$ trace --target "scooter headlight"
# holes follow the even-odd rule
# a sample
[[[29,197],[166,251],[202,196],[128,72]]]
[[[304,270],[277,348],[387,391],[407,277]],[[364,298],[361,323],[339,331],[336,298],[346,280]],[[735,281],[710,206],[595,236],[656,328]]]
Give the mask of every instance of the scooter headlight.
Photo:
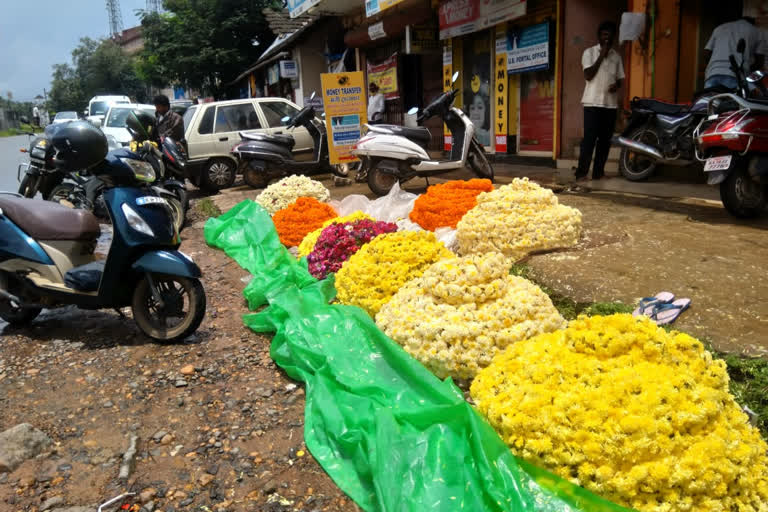
[[[155,236],[154,232],[142,217],[132,208],[128,204],[124,203],[121,207],[122,211],[126,218],[130,227],[139,232],[151,237]]]
[[[131,167],[137,180],[149,183],[156,181],[156,175],[152,166],[148,163],[143,161],[130,158],[120,158],[121,162]]]

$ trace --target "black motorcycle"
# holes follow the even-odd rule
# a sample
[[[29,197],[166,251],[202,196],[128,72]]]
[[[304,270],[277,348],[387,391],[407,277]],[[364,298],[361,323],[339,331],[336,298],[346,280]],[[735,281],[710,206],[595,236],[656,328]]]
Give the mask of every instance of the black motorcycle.
[[[44,199],[48,199],[52,190],[64,180],[65,173],[53,165],[54,152],[53,147],[46,136],[39,136],[33,133],[27,133],[31,139],[29,148],[22,148],[22,152],[29,153],[29,163],[21,163],[17,170],[17,180],[19,184],[18,194],[28,198],[33,198],[40,192]]]

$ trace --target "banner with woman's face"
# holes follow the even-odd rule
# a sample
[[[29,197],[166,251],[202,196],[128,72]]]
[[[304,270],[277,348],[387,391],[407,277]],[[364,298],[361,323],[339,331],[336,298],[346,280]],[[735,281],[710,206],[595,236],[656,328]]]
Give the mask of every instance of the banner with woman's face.
[[[491,118],[490,89],[491,39],[489,30],[466,36],[463,47],[463,58],[464,68],[463,77],[464,105],[463,109],[472,122],[475,128],[475,136],[483,146],[491,146]]]

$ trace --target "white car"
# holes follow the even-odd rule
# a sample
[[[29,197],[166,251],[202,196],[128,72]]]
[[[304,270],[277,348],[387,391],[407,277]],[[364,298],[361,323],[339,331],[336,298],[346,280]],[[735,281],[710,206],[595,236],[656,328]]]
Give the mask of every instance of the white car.
[[[286,131],[283,118],[292,116],[300,110],[299,106],[283,98],[275,97],[266,97],[223,101],[199,104],[190,106],[183,115],[188,152],[187,168],[190,179],[195,185],[211,191],[215,191],[231,186],[235,179],[239,163],[231,152],[233,146],[241,141],[240,131],[270,134],[289,134],[295,139],[294,156],[297,161],[312,159],[314,141],[308,131],[303,126]]]
[[[57,113],[53,119],[52,124],[56,124],[65,123],[78,120],[78,116],[77,112],[71,111],[63,111]]]
[[[88,121],[96,124],[97,120],[103,124],[104,118],[110,106],[121,103],[127,104],[132,102],[128,96],[120,95],[103,95],[101,96],[95,96],[90,99],[88,107],[84,113]]]
[[[106,113],[104,122],[101,126],[103,133],[108,136],[113,136],[120,145],[124,147],[129,145],[132,137],[126,126],[126,119],[130,112],[136,109],[146,112],[153,116],[155,115],[155,109],[154,105],[144,104],[121,104],[112,105]]]

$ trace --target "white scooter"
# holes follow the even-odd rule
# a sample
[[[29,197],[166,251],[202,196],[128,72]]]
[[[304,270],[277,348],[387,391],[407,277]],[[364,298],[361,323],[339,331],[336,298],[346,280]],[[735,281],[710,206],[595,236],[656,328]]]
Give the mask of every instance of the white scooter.
[[[468,165],[479,177],[493,180],[494,172],[481,145],[474,136],[475,130],[471,121],[462,111],[452,105],[458,91],[453,90],[443,93],[424,109],[416,120],[420,122],[436,115],[441,116],[452,135],[453,141],[450,160],[444,161],[436,161],[431,159],[426,150],[431,138],[429,130],[425,127],[411,128],[395,125],[366,125],[368,131],[355,145],[352,153],[360,158],[362,163],[357,178],[359,182],[366,178],[371,191],[380,196],[387,194],[396,182],[403,183],[415,177],[428,177],[456,170]],[[409,115],[416,114],[419,110],[414,107],[408,111]],[[455,72],[452,77],[452,83],[456,83],[459,73]]]

